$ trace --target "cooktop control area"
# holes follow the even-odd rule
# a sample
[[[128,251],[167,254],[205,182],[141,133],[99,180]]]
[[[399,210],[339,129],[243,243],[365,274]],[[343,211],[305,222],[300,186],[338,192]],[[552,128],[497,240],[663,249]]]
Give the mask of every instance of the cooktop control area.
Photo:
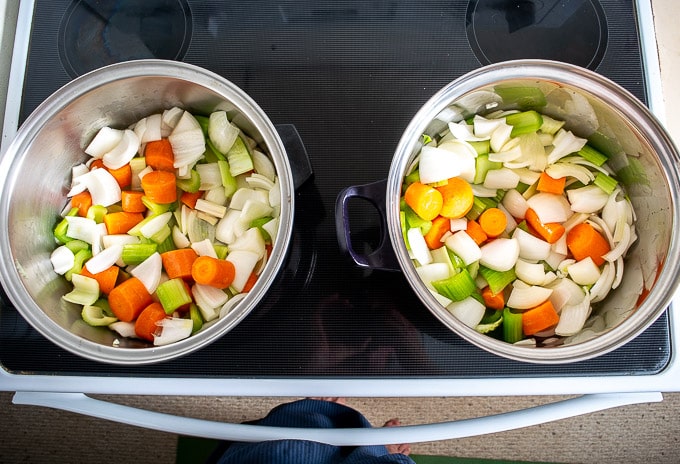
[[[140,58],[161,58],[192,63],[218,73],[242,88],[265,110],[275,125],[294,125],[305,146],[314,175],[297,190],[293,238],[286,263],[267,297],[243,322],[217,342],[181,359],[144,367],[113,366],[79,358],[56,347],[31,328],[5,298],[0,310],[0,362],[10,372],[85,375],[216,377],[419,377],[480,378],[492,376],[546,376],[647,374],[659,372],[669,362],[671,348],[667,314],[631,343],[598,359],[559,366],[534,365],[501,359],[460,339],[435,319],[416,297],[401,273],[362,270],[340,253],[336,239],[334,211],[337,194],[347,187],[385,179],[401,133],[418,109],[441,87],[463,74],[488,63],[517,58],[542,58],[566,61],[590,68],[616,81],[646,102],[644,75],[634,0],[400,1],[337,1],[327,0],[226,2],[215,0],[35,0],[19,121],[23,121],[47,96],[72,79],[105,64]],[[380,221],[373,206],[358,201],[352,208],[354,249],[375,247]]]

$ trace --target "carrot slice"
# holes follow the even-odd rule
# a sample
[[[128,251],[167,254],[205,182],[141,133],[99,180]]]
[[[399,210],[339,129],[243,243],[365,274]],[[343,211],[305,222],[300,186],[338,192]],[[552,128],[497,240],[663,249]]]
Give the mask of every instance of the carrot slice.
[[[89,209],[92,205],[92,199],[91,194],[87,191],[83,191],[71,197],[71,208],[78,208],[78,216],[86,217]]]
[[[171,250],[160,254],[161,255],[163,266],[170,279],[178,278],[187,279],[192,279],[192,267],[194,262],[198,257],[197,253],[191,248],[184,248],[182,249]]]
[[[208,256],[201,256],[193,261],[191,272],[192,277],[196,283],[222,289],[229,287],[233,281],[235,276],[235,266],[229,261]]]
[[[157,323],[166,317],[166,313],[161,304],[157,302],[153,302],[144,308],[137,318],[134,327],[136,335],[141,338],[153,342],[154,340],[154,334],[158,328]]]
[[[595,229],[591,224],[584,222],[573,227],[567,234],[566,238],[567,246],[574,258],[579,261],[589,256],[597,266],[602,265],[605,261],[602,256],[609,252],[611,248],[606,238]]]
[[[80,274],[88,277],[93,278],[99,283],[99,287],[101,292],[108,295],[116,285],[118,279],[120,268],[114,265],[105,270],[94,274],[89,271],[84,265]]]
[[[559,316],[550,300],[546,300],[545,302],[533,308],[527,310],[522,313],[522,321],[523,333],[528,336],[533,335],[556,325],[559,321]]]
[[[111,310],[119,320],[126,322],[130,322],[136,319],[146,306],[152,303],[152,298],[143,283],[137,277],[131,277],[113,288],[109,294],[108,299]]]
[[[485,242],[488,238],[487,234],[484,231],[478,222],[473,220],[467,220],[466,233],[474,240],[477,245],[480,245]]]
[[[418,182],[413,182],[406,190],[404,196],[406,202],[418,216],[425,220],[430,221],[437,217],[440,213],[443,203],[442,194],[434,188],[425,184]]]
[[[494,238],[500,236],[505,231],[507,224],[507,218],[504,212],[498,208],[493,207],[485,209],[478,219],[479,224],[488,237]]]
[[[440,248],[443,244],[441,240],[445,233],[450,230],[450,219],[446,218],[442,216],[438,216],[433,220],[430,228],[424,237],[427,244],[430,249],[435,249]]]
[[[184,204],[193,209],[195,209],[196,204],[197,200],[201,198],[204,192],[199,190],[199,191],[193,193],[189,192],[183,192],[180,197],[180,201]]]
[[[474,200],[474,194],[470,185],[467,181],[457,177],[449,178],[446,184],[436,188],[441,194],[443,199],[443,203],[440,214],[445,217],[453,219],[465,216],[472,208]]]
[[[107,233],[111,235],[118,234],[124,234],[144,219],[144,216],[140,213],[120,211],[116,212],[105,214],[103,220],[107,229]]]
[[[565,231],[565,229],[563,225],[559,223],[542,223],[536,213],[532,208],[528,208],[525,214],[525,218],[529,226],[542,238],[549,243],[554,243],[561,238]]]
[[[117,169],[105,168],[116,180],[120,187],[122,189],[130,186],[132,181],[132,174],[131,165],[127,164]]]
[[[147,143],[144,152],[146,164],[156,170],[174,172],[174,156],[171,145],[168,139],[163,139],[155,141],[151,141]]]
[[[246,282],[242,290],[242,294],[251,291],[258,279],[258,275],[253,272],[252,272]]]
[[[493,293],[490,287],[486,285],[482,290],[481,294],[484,301],[485,306],[492,309],[499,310],[503,310],[505,306],[505,300],[503,292]]]
[[[167,204],[175,202],[177,199],[177,195],[176,178],[174,173],[165,171],[152,171],[143,176],[141,180],[141,186],[149,200],[161,204]]]
[[[123,190],[121,193],[121,204],[123,211],[127,212],[138,213],[144,213],[147,209],[142,200],[144,193],[140,191],[132,190]]]
[[[546,193],[551,193],[561,195],[564,193],[564,189],[566,181],[565,177],[558,178],[554,178],[549,175],[544,171],[542,171],[537,184],[537,190]]]

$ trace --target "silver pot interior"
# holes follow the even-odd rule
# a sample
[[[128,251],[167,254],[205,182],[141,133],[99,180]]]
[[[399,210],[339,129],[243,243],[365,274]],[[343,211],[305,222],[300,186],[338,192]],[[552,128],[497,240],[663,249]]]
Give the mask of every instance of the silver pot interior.
[[[120,364],[141,364],[171,359],[194,351],[222,335],[238,324],[264,295],[284,259],[292,227],[292,176],[284,148],[272,124],[262,110],[237,87],[220,77],[202,69],[182,63],[159,60],[144,60],[114,65],[94,71],[71,82],[47,99],[24,123],[1,160],[2,191],[0,222],[2,226],[2,276],[3,284],[15,306],[27,321],[49,339],[68,350],[91,359]],[[141,118],[174,106],[178,106],[196,113],[207,114],[218,109],[227,111],[229,117],[262,147],[272,159],[279,175],[282,193],[282,206],[278,236],[270,260],[257,285],[231,313],[192,337],[168,346],[154,347],[118,336],[107,328],[90,327],[81,320],[78,308],[60,298],[71,289],[66,280],[52,271],[49,256],[55,245],[52,231],[67,201],[66,194],[70,187],[71,167],[87,159],[83,149],[102,126],[124,128]]]
[[[436,94],[416,115],[406,130],[397,149],[391,169],[387,187],[389,232],[402,269],[419,297],[442,322],[464,338],[484,349],[508,358],[537,363],[553,363],[577,361],[594,357],[612,350],[633,338],[655,321],[667,307],[677,286],[680,255],[678,240],[679,195],[678,152],[659,122],[637,99],[614,83],[592,72],[566,64],[536,60],[525,60],[492,65],[475,71],[453,82]],[[539,89],[548,104],[538,109],[544,114],[567,121],[566,128],[583,138],[597,137],[612,154],[609,163],[617,172],[629,195],[637,215],[636,227],[639,238],[626,257],[623,283],[605,299],[596,306],[583,331],[565,340],[562,346],[537,348],[508,344],[478,333],[461,323],[439,304],[420,281],[409,258],[401,236],[399,221],[399,201],[403,174],[421,147],[422,134],[435,135],[445,128],[447,120],[459,121],[475,114],[485,114],[495,110],[521,108],[523,104],[502,99],[498,88],[527,87]]]

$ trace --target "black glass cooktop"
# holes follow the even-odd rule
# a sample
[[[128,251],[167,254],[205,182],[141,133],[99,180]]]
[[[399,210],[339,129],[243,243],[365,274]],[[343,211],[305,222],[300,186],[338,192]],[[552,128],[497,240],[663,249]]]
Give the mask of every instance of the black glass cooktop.
[[[616,81],[646,102],[645,85],[634,0],[404,1],[310,1],[124,0],[36,0],[20,117],[22,122],[50,93],[73,78],[99,66],[125,60],[153,57],[184,61],[210,69],[239,85],[263,107],[275,124],[296,126],[315,174],[297,190],[294,235],[286,266],[265,300],[238,327],[213,344],[178,360],[138,368],[115,366],[85,360],[62,350],[36,333],[7,302],[0,308],[0,362],[10,372],[31,374],[214,377],[441,377],[544,376],[645,374],[661,371],[671,357],[667,314],[630,344],[594,360],[558,366],[529,365],[500,358],[470,345],[440,324],[416,298],[401,273],[361,270],[340,253],[336,240],[334,210],[336,195],[346,187],[385,179],[400,134],[420,106],[435,92],[455,78],[484,64],[512,58],[547,58],[572,62],[592,69]],[[358,205],[353,214],[364,216],[353,236],[365,237],[364,246],[370,247],[380,221],[372,208]]]

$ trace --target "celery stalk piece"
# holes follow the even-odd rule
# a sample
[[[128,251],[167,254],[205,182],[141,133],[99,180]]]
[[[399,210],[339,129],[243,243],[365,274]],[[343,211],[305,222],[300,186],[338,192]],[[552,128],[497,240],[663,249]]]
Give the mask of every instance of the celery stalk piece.
[[[503,332],[504,340],[509,343],[515,343],[523,339],[522,318],[522,313],[513,311],[506,307],[503,311]]]
[[[484,334],[490,333],[500,327],[503,322],[503,312],[498,310],[491,309],[487,309],[484,316],[480,322],[475,328],[477,332]]]
[[[92,257],[92,253],[90,249],[86,248],[79,251],[74,254],[74,264],[72,268],[64,274],[65,278],[69,281],[71,281],[73,276],[81,273],[82,269],[85,262]]]
[[[618,184],[617,180],[610,176],[602,172],[597,172],[599,173],[595,176],[594,183],[596,185],[609,195],[613,193],[616,188]]]
[[[453,301],[463,301],[476,291],[476,287],[474,279],[471,276],[467,269],[463,269],[458,273],[446,279],[432,282],[432,285],[437,292],[450,299]]]
[[[489,161],[488,151],[484,154],[479,154],[475,161],[476,165],[475,174],[473,181],[474,184],[482,184],[485,178],[488,171],[502,168],[502,162]]]
[[[577,152],[581,157],[597,166],[601,166],[609,159],[606,155],[589,144],[587,143]]]
[[[60,243],[64,244],[74,239],[70,237],[67,234],[69,223],[66,217],[76,216],[78,212],[78,208],[71,208],[60,222],[55,227],[53,232],[55,237]]]
[[[92,305],[98,300],[100,291],[98,281],[92,278],[78,274],[73,274],[72,276],[73,290],[70,292],[62,296],[63,299],[72,303],[82,305]]]
[[[193,325],[191,334],[193,335],[201,329],[203,325],[203,319],[197,306],[198,305],[191,303],[190,308],[189,315]]]
[[[157,251],[157,243],[137,243],[135,244],[124,244],[122,248],[121,260],[127,265],[134,265],[142,263]]]
[[[229,164],[226,160],[218,160],[218,165],[221,177],[222,184],[224,188],[225,196],[228,198],[234,194],[238,187],[236,179],[231,173],[230,169]]]
[[[88,325],[93,326],[107,326],[112,323],[116,322],[118,319],[115,317],[106,315],[104,311],[100,306],[96,305],[97,301],[94,305],[87,305],[83,306],[81,313],[81,317]]]
[[[103,217],[108,212],[107,208],[101,205],[92,205],[88,210],[86,214],[86,218],[94,220],[98,224],[103,222]]]
[[[191,169],[189,172],[189,177],[185,178],[179,178],[176,180],[177,186],[181,190],[189,193],[193,193],[198,192],[200,188],[201,180],[200,175],[196,169]]]
[[[506,123],[513,126],[511,136],[515,137],[522,134],[533,133],[538,131],[543,123],[543,119],[540,113],[532,110],[510,114],[505,117]]]
[[[503,102],[507,105],[515,106],[522,109],[537,108],[545,106],[547,104],[546,97],[540,89],[535,87],[517,86],[501,86],[503,85],[494,87],[494,91],[502,98]]]
[[[175,279],[170,279],[157,286],[156,293],[160,302],[164,309],[166,314],[170,315],[174,313],[174,311],[183,306],[189,304],[193,301],[187,285],[181,278],[173,278]]]

